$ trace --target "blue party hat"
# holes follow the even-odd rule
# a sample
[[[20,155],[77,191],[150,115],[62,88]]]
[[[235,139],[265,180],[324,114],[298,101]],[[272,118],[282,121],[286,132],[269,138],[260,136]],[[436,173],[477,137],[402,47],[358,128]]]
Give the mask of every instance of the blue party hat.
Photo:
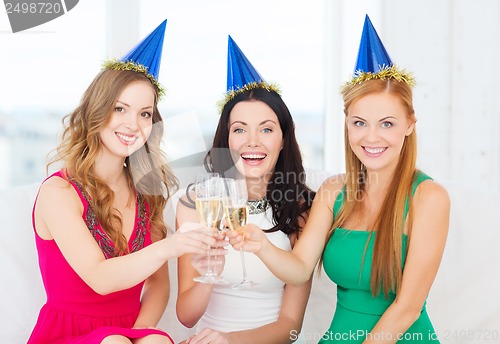
[[[119,60],[115,59],[107,61],[103,64],[104,68],[119,70],[130,70],[145,74],[152,83],[158,87],[159,92],[159,96],[163,95],[164,91],[158,81],[159,72],[166,25],[167,20],[164,20],[161,24],[139,43]]]
[[[229,34],[228,39],[228,49],[227,72],[227,91],[236,90],[242,88],[246,85],[253,82],[258,83],[265,82],[265,81],[244,54]]]
[[[356,64],[355,68],[355,72],[361,71],[367,73],[365,72],[377,73],[381,68],[394,66],[391,59],[371,22],[367,14],[366,15]]]
[[[415,82],[412,75],[405,70],[398,69],[396,65],[392,61],[368,16],[366,14],[356,64],[352,78],[343,87],[343,89],[352,85],[360,83],[367,80],[378,79],[384,80],[393,78],[398,81],[403,81],[407,83],[411,86],[414,86]]]
[[[229,34],[228,39],[228,49],[227,72],[227,92],[225,98],[220,105],[223,106],[237,95],[246,91],[258,88],[263,88],[269,91],[273,91],[279,94],[280,92],[276,84],[268,84],[253,66]]]

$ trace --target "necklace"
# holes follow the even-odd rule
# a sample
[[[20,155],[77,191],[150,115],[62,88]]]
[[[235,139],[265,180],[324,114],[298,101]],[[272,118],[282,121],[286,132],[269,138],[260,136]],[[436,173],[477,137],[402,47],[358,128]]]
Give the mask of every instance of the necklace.
[[[262,198],[257,200],[248,200],[247,202],[249,214],[253,215],[257,214],[264,213],[270,205],[268,201],[266,195]]]

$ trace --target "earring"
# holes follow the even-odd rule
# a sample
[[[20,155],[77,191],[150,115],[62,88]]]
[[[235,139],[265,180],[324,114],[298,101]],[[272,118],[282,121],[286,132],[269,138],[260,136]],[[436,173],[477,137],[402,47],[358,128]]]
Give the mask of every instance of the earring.
[[[359,184],[363,184],[365,182],[366,176],[366,168],[363,163],[360,163],[360,168],[358,182],[359,180]]]

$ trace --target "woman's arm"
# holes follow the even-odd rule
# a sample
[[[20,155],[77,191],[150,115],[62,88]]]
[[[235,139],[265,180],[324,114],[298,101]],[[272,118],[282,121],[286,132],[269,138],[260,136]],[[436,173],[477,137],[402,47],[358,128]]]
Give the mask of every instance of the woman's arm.
[[[327,237],[327,235],[333,223],[333,205],[336,198],[343,186],[342,178],[335,176],[326,180],[319,189],[316,195],[306,224],[296,244],[291,252],[280,249],[270,243],[265,234],[259,229],[251,224],[246,226],[244,239],[234,231],[229,232],[230,241],[234,248],[239,249],[242,245],[246,251],[254,252],[266,265],[270,271],[286,284],[299,285],[309,280],[322,253]]]
[[[413,202],[414,214],[413,223],[407,256],[403,275],[401,288],[395,300],[382,316],[363,343],[367,344],[374,343],[395,343],[398,335],[404,333],[418,318],[436,275],[441,261],[447,237],[449,223],[450,201],[447,191],[436,183],[430,180],[421,183],[417,189]]]
[[[184,326],[191,328],[196,324],[205,312],[207,306],[212,292],[213,285],[202,283],[196,283],[193,279],[201,274],[193,267],[193,254],[186,254],[178,258],[178,294],[176,306],[177,317]],[[198,221],[196,210],[186,206],[180,201],[177,206],[176,215],[176,224],[178,228],[183,225],[197,223]],[[206,250],[203,254],[206,255]],[[185,200],[184,196],[182,199]]]
[[[35,209],[35,221],[38,234],[46,240],[54,239],[66,260],[76,272],[92,289],[101,294],[106,294],[129,288],[145,280],[161,267],[170,258],[176,257],[185,253],[195,253],[202,254],[208,245],[213,245],[215,241],[212,234],[205,231],[192,231],[185,233],[177,233],[154,243],[136,252],[115,258],[106,259],[82,218],[83,207],[76,191],[64,180],[60,178],[50,178],[41,187]]]
[[[134,328],[139,328],[156,327],[164,312],[168,302],[170,290],[169,272],[168,267],[168,262],[165,262],[156,272],[146,279],[141,299],[141,306],[139,314],[134,325]],[[153,242],[159,241],[161,238],[153,238]]]

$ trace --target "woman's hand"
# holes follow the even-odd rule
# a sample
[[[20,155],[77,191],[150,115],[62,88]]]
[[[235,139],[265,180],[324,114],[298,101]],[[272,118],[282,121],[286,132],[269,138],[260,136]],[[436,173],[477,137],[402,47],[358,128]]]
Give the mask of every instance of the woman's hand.
[[[201,331],[192,337],[181,343],[186,344],[230,344],[229,335],[225,333],[213,330],[213,329],[206,328]]]
[[[216,241],[215,245],[211,247],[210,254],[210,265],[215,271],[217,275],[221,274],[224,268],[225,260],[225,254],[227,254],[227,251],[224,247],[228,244],[226,240],[225,241],[226,235],[224,232],[219,231],[216,237]],[[207,253],[201,255],[197,254],[192,256],[192,265],[200,275],[204,275],[207,269],[208,262]]]
[[[164,239],[169,255],[177,257],[187,253],[205,255],[208,249],[216,244],[216,239],[217,231],[197,223],[193,223],[189,222],[180,227],[178,231]]]
[[[263,231],[257,226],[253,224],[248,224],[242,227],[238,231],[232,230],[228,231],[227,234],[230,243],[234,249],[239,250],[242,246],[245,251],[256,253],[259,253],[269,242],[267,237]]]

